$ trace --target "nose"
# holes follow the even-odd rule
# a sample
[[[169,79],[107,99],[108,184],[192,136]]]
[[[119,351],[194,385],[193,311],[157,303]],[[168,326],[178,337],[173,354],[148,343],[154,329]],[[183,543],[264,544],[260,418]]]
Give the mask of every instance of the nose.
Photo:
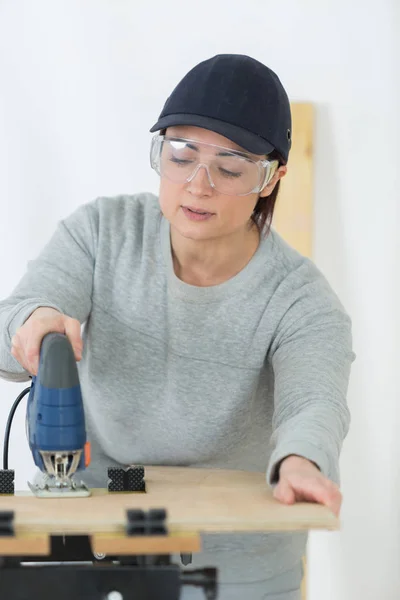
[[[205,195],[211,195],[213,190],[212,182],[207,165],[203,164],[199,164],[190,178],[187,187],[188,191],[194,195],[204,196]]]

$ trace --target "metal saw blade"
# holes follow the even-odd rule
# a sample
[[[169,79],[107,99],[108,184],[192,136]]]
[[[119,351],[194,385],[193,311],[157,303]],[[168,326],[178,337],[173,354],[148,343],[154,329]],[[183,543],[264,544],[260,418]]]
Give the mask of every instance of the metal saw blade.
[[[66,486],[62,487],[54,485],[49,485],[47,482],[44,486],[34,485],[28,482],[28,486],[34,495],[39,498],[65,498],[88,497],[91,495],[91,491],[82,482],[79,484],[74,483],[74,484],[70,486]]]

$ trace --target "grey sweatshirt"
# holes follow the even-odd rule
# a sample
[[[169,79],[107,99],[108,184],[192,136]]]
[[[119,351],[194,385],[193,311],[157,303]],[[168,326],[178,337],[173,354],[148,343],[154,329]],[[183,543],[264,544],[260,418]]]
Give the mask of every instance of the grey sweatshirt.
[[[29,262],[27,271],[11,295],[0,303],[0,377],[17,382],[28,381],[29,375],[10,354],[11,338],[38,306],[51,306],[83,323],[83,358],[78,364],[87,421],[88,436],[92,446],[92,463],[83,478],[89,486],[107,486],[107,466],[135,464],[230,468],[265,472],[267,486],[276,482],[276,465],[288,454],[298,454],[315,462],[326,476],[339,483],[338,458],[350,422],[346,396],[353,354],[350,319],[335,293],[314,263],[294,250],[272,229],[243,271],[224,283],[204,288],[183,283],[174,273],[171,254],[169,222],[161,215],[156,195],[143,193],[132,196],[104,197],[83,205],[58,224],[57,230],[37,258]],[[203,537],[203,552],[195,556],[193,566],[214,565],[220,568],[220,581],[228,586],[240,582],[259,587],[246,595],[253,599],[281,584],[273,584],[298,571],[307,538],[305,533],[243,534],[208,535]]]

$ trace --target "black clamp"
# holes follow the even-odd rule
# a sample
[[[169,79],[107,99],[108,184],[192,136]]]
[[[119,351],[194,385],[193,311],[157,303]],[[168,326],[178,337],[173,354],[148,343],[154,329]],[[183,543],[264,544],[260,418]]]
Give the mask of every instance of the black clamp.
[[[14,524],[14,511],[0,511],[0,537],[11,537],[15,535]]]
[[[132,466],[125,468],[112,467],[108,468],[108,476],[109,480],[108,485],[108,492],[146,492],[146,487],[144,477],[145,474],[144,467],[140,465],[141,466]]]
[[[129,536],[166,536],[168,533],[165,523],[166,517],[166,509],[151,509],[146,512],[141,509],[127,509],[127,519],[126,534]]]
[[[0,494],[13,495],[15,491],[14,486],[15,471],[7,469],[8,470],[2,469],[4,470],[0,470]]]
[[[186,566],[192,563],[192,553],[180,553],[180,555],[181,561],[184,566]]]

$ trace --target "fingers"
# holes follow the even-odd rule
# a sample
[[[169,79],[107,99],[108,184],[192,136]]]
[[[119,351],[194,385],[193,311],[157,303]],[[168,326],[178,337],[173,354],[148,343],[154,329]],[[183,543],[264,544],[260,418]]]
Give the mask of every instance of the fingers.
[[[81,360],[82,356],[83,343],[81,336],[81,327],[80,322],[76,319],[65,317],[65,332],[67,336],[70,341],[74,351],[75,357],[77,361]]]
[[[341,493],[337,485],[322,475],[317,477],[303,480],[300,485],[296,485],[296,495],[298,500],[300,500],[315,502],[325,505],[338,517],[339,516],[342,499]]]
[[[26,371],[33,375],[37,375],[38,361],[38,355],[39,351],[37,339],[37,332],[35,328],[35,331],[24,332],[20,330],[14,335],[11,341],[12,342],[11,353]]]
[[[342,500],[342,495],[338,486],[333,482],[325,478],[324,479],[324,484],[325,488],[323,505],[324,503],[335,515],[335,516],[339,517]]]
[[[82,357],[82,341],[79,321],[55,311],[45,313],[40,311],[35,315],[34,313],[16,333],[11,340],[11,354],[21,365],[27,371],[33,375],[37,375],[39,364],[41,342],[44,336],[48,333],[52,332],[65,333],[70,341],[74,352],[75,358],[78,362]]]
[[[290,484],[286,478],[281,478],[278,483],[274,490],[273,495],[276,499],[286,504],[292,504],[296,501],[295,493]]]
[[[20,351],[19,344],[19,340],[17,335],[14,335],[11,341],[11,353],[16,360],[18,360],[19,363],[20,361],[20,357],[19,353]]]
[[[292,504],[297,501],[299,502],[304,501],[320,503],[327,506],[338,518],[342,502],[342,496],[338,486],[333,482],[322,475],[316,477],[281,477],[273,492],[273,496],[278,500],[286,504]]]
[[[21,340],[21,347],[23,360],[26,365],[27,370],[34,375],[37,375],[39,364],[39,356],[41,343],[43,338],[47,333],[54,332],[64,333],[63,319],[61,314],[57,314],[54,318],[50,320],[32,319],[24,331],[20,330],[19,337]]]
[[[305,500],[315,501],[326,506],[337,516],[339,516],[342,498],[339,488],[333,482],[322,476],[319,478],[314,480],[308,481],[301,493]]]

